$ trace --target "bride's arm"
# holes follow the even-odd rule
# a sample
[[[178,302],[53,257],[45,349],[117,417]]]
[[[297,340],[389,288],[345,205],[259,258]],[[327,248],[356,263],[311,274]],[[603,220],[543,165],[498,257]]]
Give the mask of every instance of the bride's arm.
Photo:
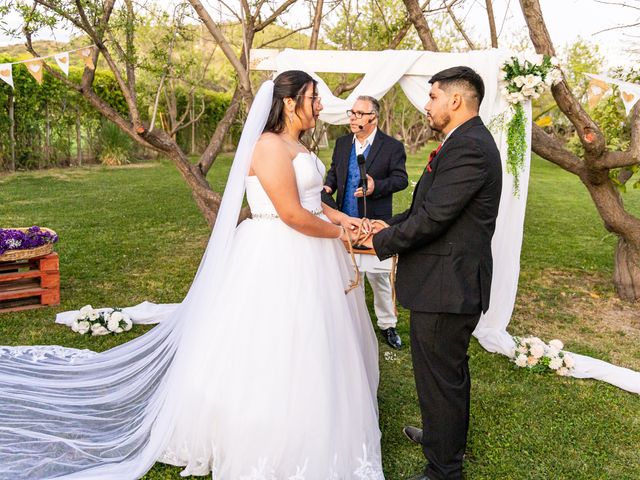
[[[351,217],[344,213],[340,211],[335,209],[322,202],[323,212],[329,219],[333,223],[337,225],[341,225],[345,228],[349,230],[354,231],[358,229],[362,223],[362,219]]]
[[[332,224],[323,220],[302,207],[298,193],[295,174],[290,153],[280,140],[269,136],[263,136],[256,145],[252,161],[252,169],[273,204],[280,219],[292,228],[306,235],[327,238],[338,238],[345,236],[343,227]]]

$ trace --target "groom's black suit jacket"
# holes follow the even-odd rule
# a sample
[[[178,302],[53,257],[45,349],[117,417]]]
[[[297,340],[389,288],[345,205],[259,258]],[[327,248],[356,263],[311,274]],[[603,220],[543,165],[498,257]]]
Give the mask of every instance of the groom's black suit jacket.
[[[500,155],[493,138],[479,117],[473,117],[453,131],[431,163],[431,171],[425,170],[415,189],[411,206],[407,211],[393,217],[389,222],[390,226],[374,236],[373,243],[379,258],[384,259],[399,253],[397,269],[397,299],[404,307],[414,311],[471,314],[486,312],[489,306],[493,263],[491,248],[491,241],[495,228],[502,186],[502,172]]]
[[[367,218],[387,220],[392,217],[392,194],[408,187],[408,177],[405,166],[406,160],[406,153],[402,143],[378,129],[375,136],[365,162],[366,171],[374,180],[374,189],[372,194],[367,197]],[[327,173],[325,184],[337,193],[335,208],[341,209],[343,202],[347,179],[350,156],[354,138],[353,133],[337,138],[333,153],[331,166]],[[363,198],[358,198],[358,206],[360,217],[364,216],[364,205]],[[326,203],[331,205],[331,201],[326,194],[323,198]]]

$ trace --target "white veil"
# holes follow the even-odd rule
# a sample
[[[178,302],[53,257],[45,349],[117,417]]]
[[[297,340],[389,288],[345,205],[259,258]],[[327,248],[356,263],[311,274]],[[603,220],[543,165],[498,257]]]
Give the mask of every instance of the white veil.
[[[242,133],[214,228],[191,288],[181,304],[171,307],[171,312],[163,322],[141,337],[100,354],[54,346],[24,347],[0,347],[0,479],[132,479],[141,477],[162,454],[171,434],[184,385],[189,383],[189,370],[194,368],[191,345],[198,334],[198,325],[224,320],[211,317],[216,287],[224,281],[224,264],[232,245],[245,190],[245,181],[255,144],[264,128],[272,102],[273,81],[266,81],[257,92]]]

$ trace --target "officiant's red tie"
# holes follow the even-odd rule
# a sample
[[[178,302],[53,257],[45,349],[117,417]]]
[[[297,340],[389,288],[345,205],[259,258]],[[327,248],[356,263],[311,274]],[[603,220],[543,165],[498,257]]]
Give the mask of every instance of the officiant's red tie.
[[[430,153],[429,158],[427,162],[426,168],[428,172],[432,172],[431,162],[432,162],[434,158],[440,150],[442,146],[442,143],[440,143],[437,148]]]

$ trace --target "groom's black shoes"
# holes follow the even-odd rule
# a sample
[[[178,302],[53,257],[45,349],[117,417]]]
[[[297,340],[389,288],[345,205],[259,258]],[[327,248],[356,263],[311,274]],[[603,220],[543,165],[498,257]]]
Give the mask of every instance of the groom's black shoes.
[[[400,349],[402,345],[401,339],[394,327],[390,327],[381,331],[382,335],[390,346],[396,349]]]
[[[403,431],[404,435],[411,441],[415,443],[420,445],[422,444],[423,430],[419,428],[411,426],[404,426]]]

